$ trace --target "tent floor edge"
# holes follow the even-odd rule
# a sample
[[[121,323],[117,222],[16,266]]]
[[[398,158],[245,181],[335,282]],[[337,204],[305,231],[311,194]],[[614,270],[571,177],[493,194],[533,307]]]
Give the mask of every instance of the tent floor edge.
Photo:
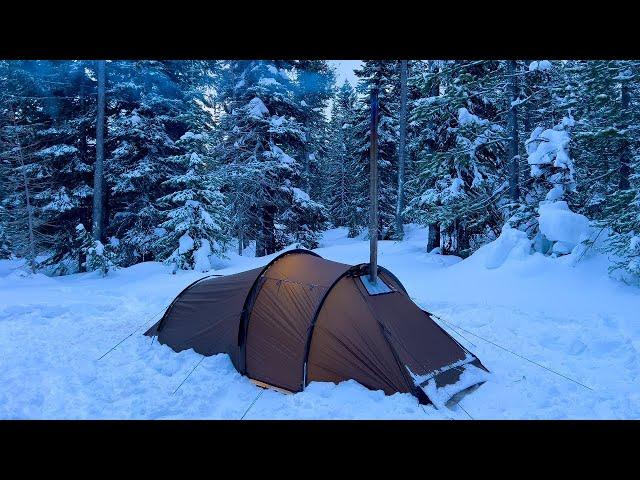
[[[252,383],[261,388],[266,389],[270,389],[284,394],[291,395],[299,392],[295,392],[279,387],[251,378],[247,377]]]

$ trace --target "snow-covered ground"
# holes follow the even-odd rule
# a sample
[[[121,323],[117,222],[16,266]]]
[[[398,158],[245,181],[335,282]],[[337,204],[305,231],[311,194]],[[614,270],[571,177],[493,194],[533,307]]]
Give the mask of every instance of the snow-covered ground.
[[[490,381],[462,400],[463,410],[418,405],[414,397],[405,393],[386,397],[381,391],[370,391],[353,381],[340,384],[312,383],[304,392],[293,395],[261,390],[236,372],[226,354],[205,358],[182,386],[173,393],[203,357],[190,350],[178,354],[142,335],[179,291],[204,273],[186,272],[170,275],[170,268],[153,261],[111,273],[104,279],[93,273],[53,278],[22,273],[19,261],[0,261],[0,418],[241,418],[260,392],[264,392],[245,416],[249,419],[267,418],[342,419],[346,418],[445,419],[495,419],[640,418],[640,290],[609,279],[605,258],[588,254],[577,263],[571,255],[557,259],[497,250],[496,243],[484,247],[467,260],[425,252],[425,231],[410,225],[404,242],[380,242],[379,263],[396,273],[418,304],[465,330],[451,333],[479,357],[492,373]],[[345,229],[327,231],[317,252],[326,258],[351,264],[368,261],[368,241],[347,238]],[[273,257],[255,258],[234,256],[218,264],[216,273],[228,274],[263,265]],[[592,391],[513,355],[466,332],[480,336],[588,386]],[[124,338],[124,342],[99,361],[101,356]],[[443,322],[442,326],[451,332],[453,327]]]

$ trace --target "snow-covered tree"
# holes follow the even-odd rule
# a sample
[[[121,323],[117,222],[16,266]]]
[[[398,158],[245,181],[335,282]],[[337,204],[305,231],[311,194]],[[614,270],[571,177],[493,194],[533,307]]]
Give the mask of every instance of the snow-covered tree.
[[[411,122],[421,122],[428,125],[422,143],[430,146],[417,154],[416,162],[417,176],[411,181],[418,194],[408,202],[412,217],[426,225],[439,224],[442,236],[443,251],[465,256],[472,252],[474,237],[491,238],[499,233],[502,222],[496,198],[505,189],[506,171],[504,167],[504,127],[497,102],[504,99],[495,92],[501,65],[495,61],[443,61],[422,75],[423,98],[414,102]]]
[[[361,185],[361,189],[354,198],[366,213],[369,203],[368,188],[371,114],[370,93],[373,88],[378,88],[379,109],[378,130],[378,170],[379,184],[378,188],[379,234],[380,239],[388,239],[393,237],[397,189],[397,162],[398,122],[400,90],[400,74],[398,61],[367,60],[355,73],[358,78],[357,90],[360,95],[356,103],[357,114],[353,126],[359,165],[364,171],[366,182]]]
[[[182,173],[174,175],[163,183],[172,189],[170,193],[158,199],[160,205],[167,205],[167,209],[163,211],[163,218],[167,219],[160,225],[162,234],[158,242],[160,257],[182,269],[195,269],[204,273],[211,268],[209,255],[223,255],[227,244],[226,227],[227,213],[220,187],[222,181],[219,171],[215,169],[207,153],[206,134],[188,131],[175,144],[184,149],[186,153],[164,160],[168,162],[173,162]]]
[[[354,132],[354,123],[356,119],[356,94],[349,82],[345,80],[342,86],[336,91],[331,111],[329,152],[327,161],[324,165],[323,177],[325,178],[323,196],[327,206],[330,219],[334,226],[345,226],[349,228],[349,237],[355,237],[366,224],[367,186],[367,179],[365,173],[365,167],[357,150],[357,143]]]
[[[85,228],[83,224],[77,224],[75,231],[75,235],[70,244],[71,248],[75,254],[74,256],[84,259],[83,264],[83,270],[90,271],[99,271],[102,276],[106,276],[108,272],[117,269],[117,242],[111,241],[104,244],[99,240],[94,240],[91,235]]]
[[[303,228],[318,231],[322,225],[287,221],[280,216],[288,214],[289,205],[295,188],[304,190],[305,164],[293,156],[302,151],[307,138],[305,127],[302,122],[306,118],[295,81],[294,62],[288,61],[225,61],[220,69],[219,95],[218,100],[224,104],[227,113],[221,118],[216,138],[216,159],[231,172],[224,190],[232,204],[234,215],[234,230],[239,238],[254,238],[256,242],[256,256],[271,254],[281,247],[276,237],[287,238],[299,236],[299,232],[287,230],[291,228]],[[309,203],[310,212],[309,219],[313,218],[314,205]],[[279,232],[276,236],[276,225]]]

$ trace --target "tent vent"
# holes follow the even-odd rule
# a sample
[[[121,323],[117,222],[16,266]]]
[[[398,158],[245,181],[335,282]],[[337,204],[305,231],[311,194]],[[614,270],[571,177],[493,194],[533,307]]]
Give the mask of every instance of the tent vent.
[[[371,283],[369,275],[359,277],[363,285],[366,289],[370,296],[390,293],[394,291],[379,277],[377,277],[376,283]]]

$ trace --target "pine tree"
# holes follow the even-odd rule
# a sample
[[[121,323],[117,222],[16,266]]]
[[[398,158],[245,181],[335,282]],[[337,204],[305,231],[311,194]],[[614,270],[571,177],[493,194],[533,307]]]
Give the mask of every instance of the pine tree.
[[[370,127],[371,109],[369,95],[372,88],[379,88],[378,152],[378,170],[379,184],[378,188],[379,230],[379,239],[387,239],[392,238],[394,234],[393,230],[396,206],[397,184],[397,156],[399,97],[400,87],[399,62],[391,61],[367,60],[355,73],[359,80],[357,90],[360,96],[357,102],[357,113],[353,129],[357,144],[358,162],[364,170],[367,179],[369,174]],[[357,193],[356,200],[365,202],[358,205],[365,211],[368,204],[368,182],[364,185],[366,189]]]
[[[426,225],[439,224],[443,237],[444,251],[464,256],[469,255],[474,247],[473,243],[477,236],[481,242],[498,234],[502,225],[502,216],[494,199],[503,191],[506,170],[503,166],[505,133],[499,109],[496,85],[501,64],[496,61],[441,61],[438,69],[425,74],[422,83],[424,99],[414,103],[413,121],[428,123],[431,127],[424,132],[424,143],[431,146],[417,156],[417,177],[414,181],[420,193],[409,203],[414,217]],[[432,91],[435,83],[439,92]]]
[[[354,123],[356,119],[356,94],[349,82],[345,80],[342,86],[337,90],[333,101],[330,126],[330,141],[329,157],[324,170],[325,185],[324,197],[326,200],[331,221],[336,226],[348,226],[350,237],[355,237],[366,222],[365,213],[366,199],[363,195],[367,188],[365,170],[358,153],[354,132]]]
[[[220,192],[221,179],[217,170],[212,165],[207,150],[206,133],[195,133],[188,131],[175,144],[185,150],[184,154],[167,158],[165,162],[174,162],[183,173],[173,176],[163,183],[173,190],[168,194],[158,199],[159,205],[167,205],[167,209],[163,211],[163,218],[167,219],[159,226],[167,231],[158,242],[159,257],[164,259],[182,269],[195,269],[199,271],[207,271],[211,268],[209,256],[214,254],[219,256],[224,255],[228,241],[225,230],[227,213],[224,203],[224,197]]]
[[[172,165],[168,165],[161,160],[181,153],[175,142],[187,131],[184,123],[180,121],[182,93],[171,77],[171,70],[165,63],[154,61],[120,61],[108,63],[109,83],[107,87],[107,157],[105,163],[106,196],[107,235],[117,238],[120,242],[121,264],[125,266],[155,258],[155,246],[160,233],[159,226],[163,219],[157,200],[170,192],[164,183],[173,174]]]
[[[304,164],[292,156],[302,151],[307,137],[302,121],[305,117],[303,107],[298,96],[293,69],[295,63],[284,61],[227,61],[221,71],[219,99],[225,106],[227,114],[222,117],[217,134],[216,148],[218,160],[232,172],[226,186],[234,215],[234,230],[239,238],[253,237],[256,241],[256,255],[261,256],[273,253],[291,238],[299,238],[299,230],[318,232],[323,223],[314,221],[312,225],[293,219],[289,206],[296,190],[304,187]],[[316,203],[306,203],[309,210],[309,221],[315,218]],[[311,247],[315,242],[304,242]]]

